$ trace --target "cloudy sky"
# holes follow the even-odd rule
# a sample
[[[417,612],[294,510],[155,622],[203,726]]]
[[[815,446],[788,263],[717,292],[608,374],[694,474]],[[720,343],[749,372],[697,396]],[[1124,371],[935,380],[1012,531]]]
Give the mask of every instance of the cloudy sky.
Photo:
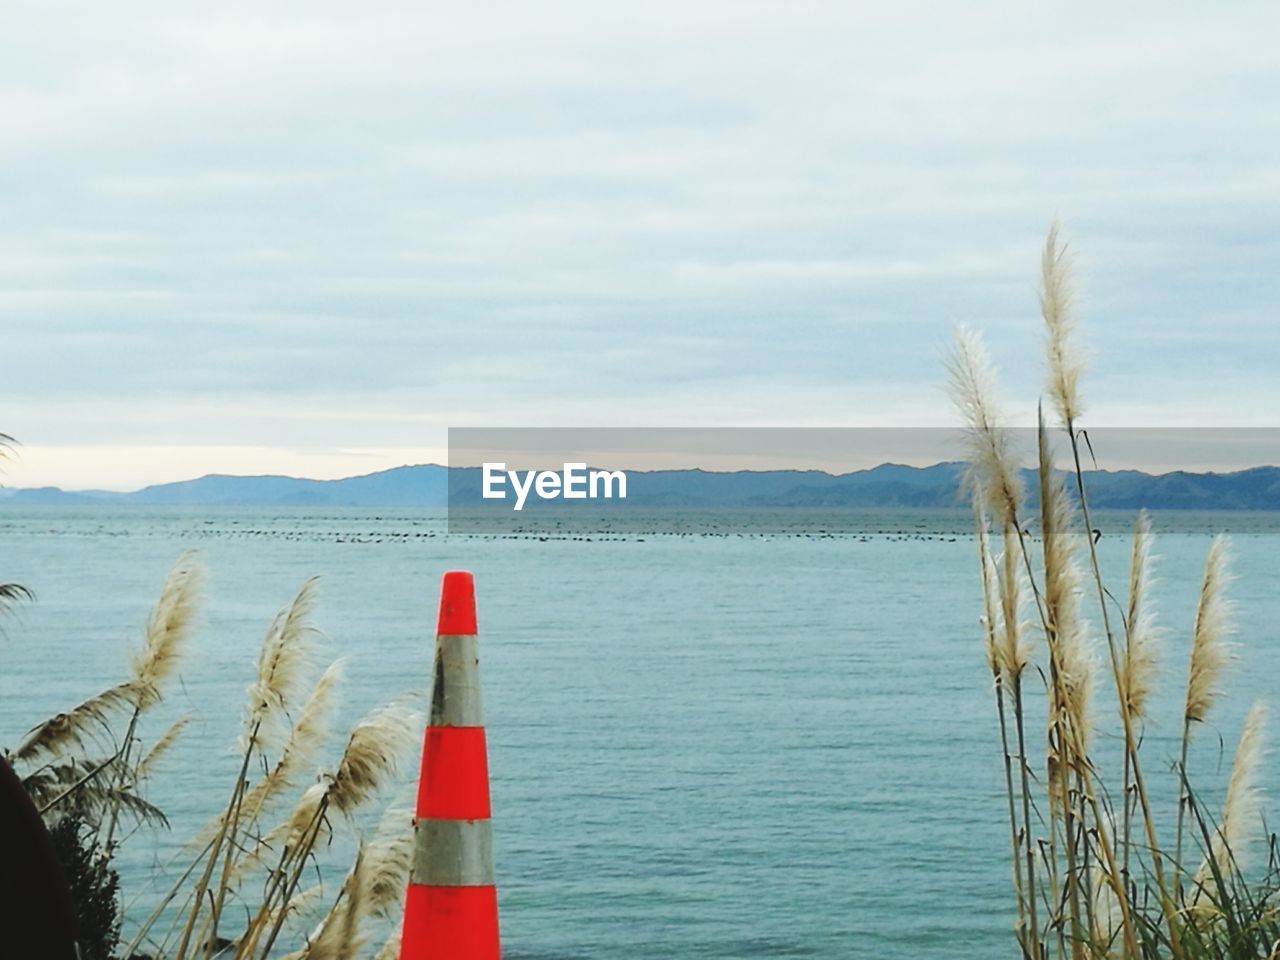
[[[1045,226],[1060,214],[1078,255],[1083,333],[1095,358],[1086,392],[1097,424],[1276,425],[1280,417],[1280,68],[1276,4],[1030,4],[665,2],[633,3],[27,3],[8,3],[0,36],[0,313],[6,356],[0,387],[0,428],[24,444],[8,484],[124,488],[212,471],[338,476],[441,457],[448,425],[931,425],[949,422],[939,363],[957,321],[983,329],[1022,414],[1033,410],[1040,374],[1034,271]]]

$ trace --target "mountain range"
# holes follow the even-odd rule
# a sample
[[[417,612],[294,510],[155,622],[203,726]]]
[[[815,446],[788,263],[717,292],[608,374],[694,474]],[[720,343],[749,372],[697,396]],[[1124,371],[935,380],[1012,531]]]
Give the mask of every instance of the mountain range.
[[[453,468],[428,464],[404,466],[351,478],[320,480],[279,476],[236,476],[213,474],[190,480],[149,486],[133,492],[65,491],[55,487],[0,490],[0,508],[9,505],[319,506],[342,507],[445,507],[452,487],[454,505],[495,505],[480,499],[480,468]],[[859,508],[891,507],[942,508],[958,506],[962,464],[941,463],[926,467],[889,464],[843,474],[793,470],[713,472],[701,470],[628,471],[627,504],[658,507]],[[1086,472],[1091,506],[1102,509],[1280,510],[1280,467],[1264,466],[1228,473],[1173,472],[1155,475],[1134,470]],[[1028,491],[1035,491],[1032,471],[1025,471]]]

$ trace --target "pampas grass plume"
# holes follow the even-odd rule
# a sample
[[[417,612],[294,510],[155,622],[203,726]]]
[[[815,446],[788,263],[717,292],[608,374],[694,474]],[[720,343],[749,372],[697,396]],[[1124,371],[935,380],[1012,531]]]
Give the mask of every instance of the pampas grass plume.
[[[258,660],[255,681],[249,688],[246,724],[248,747],[255,746],[260,739],[260,729],[276,720],[298,696],[313,667],[319,630],[312,623],[311,616],[315,609],[317,578],[311,578],[304,582],[292,602],[278,613],[265,636]]]
[[[999,677],[1003,672],[997,634],[1001,626],[998,615],[996,598],[998,573],[991,552],[986,518],[982,515],[975,495],[975,510],[979,555],[982,577],[984,608],[983,618],[985,649],[988,666],[994,676]]]
[[[1079,395],[1079,382],[1084,369],[1084,363],[1071,339],[1074,329],[1073,294],[1071,276],[1071,262],[1066,246],[1059,243],[1060,225],[1055,221],[1050,227],[1042,253],[1040,306],[1047,333],[1048,375],[1048,392],[1063,424],[1073,424],[1083,412]]]
[[[1261,793],[1258,782],[1264,749],[1263,730],[1268,713],[1261,702],[1254,704],[1246,718],[1236,750],[1221,819],[1212,841],[1210,855],[1222,875],[1247,862],[1250,844],[1261,825]],[[1197,873],[1197,883],[1207,882],[1211,872],[1207,860]]]
[[[995,397],[996,373],[989,355],[979,335],[965,327],[957,327],[953,349],[946,362],[949,394],[962,415],[968,452],[967,481],[1002,527],[1015,526],[1022,499],[1022,485]]]
[[[1232,657],[1232,651],[1226,639],[1231,631],[1231,605],[1225,594],[1226,585],[1229,581],[1228,562],[1229,541],[1221,534],[1214,541],[1207,556],[1195,619],[1184,713],[1186,723],[1202,722],[1220,694],[1219,682]]]
[[[190,550],[179,557],[168,576],[148,622],[142,647],[131,656],[130,666],[131,680],[136,684],[139,707],[144,709],[158,702],[160,686],[170,677],[176,668],[197,615],[202,597],[204,570],[196,554]]]
[[[83,747],[97,734],[109,736],[112,715],[132,705],[136,690],[130,681],[112,687],[87,699],[69,711],[55,715],[31,730],[26,738],[12,754],[10,760],[29,763],[42,756],[57,757],[71,750]]]
[[[1132,718],[1146,717],[1148,699],[1153,688],[1158,665],[1158,647],[1162,630],[1156,625],[1154,608],[1149,595],[1153,580],[1152,536],[1149,517],[1144,509],[1138,516],[1133,531],[1128,603],[1126,616],[1127,636],[1126,648],[1120,662],[1119,682],[1121,695]]]
[[[190,721],[190,716],[184,716],[176,720],[154,744],[143,757],[137,766],[134,779],[139,782],[148,778],[161,758],[168,752]]]
[[[358,723],[351,733],[329,788],[329,805],[347,816],[380,791],[397,774],[400,763],[414,742],[420,718],[418,714],[396,701],[375,710]]]

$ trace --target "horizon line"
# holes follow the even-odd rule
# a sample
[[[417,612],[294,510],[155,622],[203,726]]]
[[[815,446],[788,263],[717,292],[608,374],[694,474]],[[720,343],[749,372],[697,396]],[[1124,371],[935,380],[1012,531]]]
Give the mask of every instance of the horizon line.
[[[0,501],[20,492],[49,491],[80,495],[127,496],[156,488],[187,484],[214,478],[233,480],[285,480],[312,483],[331,484],[366,478],[408,469],[479,470],[483,464],[450,466],[432,461],[425,463],[405,463],[368,472],[329,478],[312,477],[281,473],[232,473],[212,472],[174,480],[160,481],[125,490],[114,490],[93,487],[69,488],[53,484],[30,486],[11,486],[0,484]],[[702,473],[720,475],[746,474],[797,473],[821,474],[835,479],[863,474],[888,467],[916,470],[927,470],[945,466],[964,465],[963,460],[941,460],[923,464],[883,461],[873,466],[840,472],[835,472],[817,467],[792,467],[716,469],[694,466],[676,466],[639,469],[621,468],[627,473],[641,475],[659,473]],[[1219,469],[1191,470],[1184,468],[1153,470],[1130,467],[1103,468],[1097,466],[1083,471],[1086,475],[1099,474],[1136,473],[1154,479],[1179,474],[1198,477],[1215,476],[1230,476],[1255,470],[1280,469],[1280,464],[1259,463],[1248,466]],[[1018,468],[1025,472],[1035,472],[1035,467],[1026,466]],[[1065,468],[1060,473],[1073,472]]]

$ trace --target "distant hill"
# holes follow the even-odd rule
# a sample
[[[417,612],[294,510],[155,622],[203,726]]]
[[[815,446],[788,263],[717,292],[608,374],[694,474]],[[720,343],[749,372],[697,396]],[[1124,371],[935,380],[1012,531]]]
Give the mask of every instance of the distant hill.
[[[56,487],[47,487],[23,489],[12,489],[3,491],[3,499],[0,499],[0,505],[7,503],[39,505],[52,504],[93,504],[97,498],[90,492],[68,492]],[[108,494],[108,498],[120,496],[115,494]]]
[[[401,467],[333,481],[277,476],[235,476],[216,474],[186,481],[155,485],[127,493],[96,491],[68,492],[53,487],[0,490],[0,505],[64,505],[82,507],[104,505],[229,506],[446,507],[451,483],[455,491],[455,504],[481,505],[479,468],[450,469],[434,464]],[[960,506],[958,493],[962,464],[940,463],[925,468],[886,463],[871,469],[836,475],[815,471],[755,471],[715,472],[700,470],[628,471],[628,504],[658,507],[861,508],[891,507],[944,508]],[[1137,471],[1092,471],[1087,474],[1091,505],[1101,509],[1229,510],[1280,511],[1280,467],[1264,466],[1225,474],[1174,472],[1155,476]],[[1032,472],[1026,471],[1028,491],[1035,492]]]
[[[447,502],[448,470],[438,465],[399,467],[366,475],[334,480],[317,480],[278,476],[235,476],[215,474],[188,481],[149,486],[133,493],[121,495],[124,502],[144,504],[185,505],[407,506],[444,506]]]

